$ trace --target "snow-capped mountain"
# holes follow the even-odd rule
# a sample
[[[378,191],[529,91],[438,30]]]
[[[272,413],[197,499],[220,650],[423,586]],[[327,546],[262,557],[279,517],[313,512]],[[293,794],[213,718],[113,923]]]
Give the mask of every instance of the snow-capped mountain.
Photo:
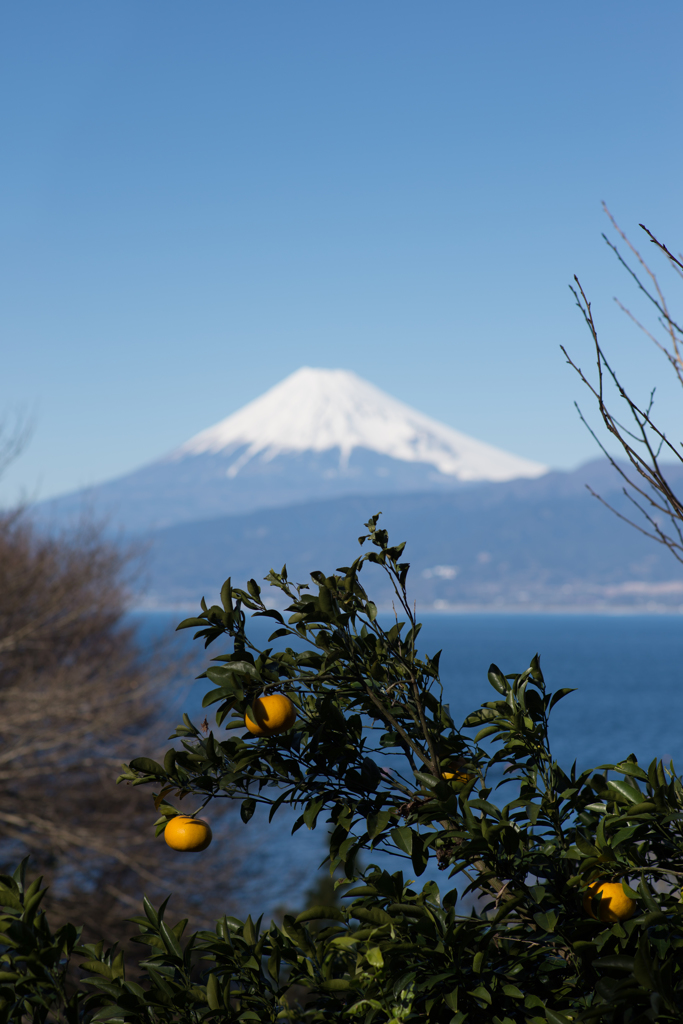
[[[350,371],[302,368],[238,411],[194,437],[162,459],[106,484],[44,503],[43,510],[57,521],[75,516],[85,507],[128,529],[139,530],[337,496],[450,490],[472,484],[542,476],[547,467],[475,440],[407,406]]]
[[[350,371],[316,369],[303,367],[226,419],[195,436],[170,456],[175,460],[203,454],[236,455],[226,473],[233,480],[251,460],[258,457],[266,463],[281,455],[295,453],[337,451],[340,473],[347,469],[354,449],[365,450],[400,461],[430,465],[440,474],[461,481],[502,481],[520,477],[536,477],[546,472],[546,467],[500,450],[458,432],[400,402]]]

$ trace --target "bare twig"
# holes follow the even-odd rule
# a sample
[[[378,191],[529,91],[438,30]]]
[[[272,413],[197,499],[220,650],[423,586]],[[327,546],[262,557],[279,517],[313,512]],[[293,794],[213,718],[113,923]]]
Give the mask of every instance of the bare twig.
[[[653,419],[654,389],[645,406],[633,399],[621,382],[606,355],[599,338],[590,303],[577,276],[572,291],[592,338],[596,362],[596,379],[592,382],[562,346],[564,355],[596,401],[603,425],[620,446],[627,460],[624,466],[606,448],[577,406],[580,418],[623,483],[622,492],[637,513],[636,519],[623,513],[589,487],[590,493],[622,520],[669,550],[683,564],[683,506],[670,481],[670,469],[661,459],[666,456],[683,464],[683,451],[680,444],[673,444]],[[602,204],[614,228],[632,253],[649,283],[644,284],[639,273],[630,266],[613,243],[604,236],[607,243],[638,288],[656,310],[658,324],[667,333],[664,342],[622,303],[615,300],[622,310],[666,358],[679,383],[683,386],[683,355],[681,351],[683,329],[671,314],[662,288],[656,275],[619,226],[607,207]],[[682,276],[683,264],[644,225],[640,225],[650,240],[667,258],[669,264]],[[626,406],[628,426],[614,414],[609,404],[608,385]]]

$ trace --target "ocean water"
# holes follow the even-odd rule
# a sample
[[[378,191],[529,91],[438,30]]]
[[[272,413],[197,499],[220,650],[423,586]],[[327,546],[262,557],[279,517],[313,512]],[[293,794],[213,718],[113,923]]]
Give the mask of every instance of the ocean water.
[[[479,615],[432,615],[425,616],[418,646],[424,654],[442,650],[441,667],[444,696],[457,723],[482,702],[496,697],[486,677],[489,664],[494,661],[504,673],[521,672],[538,652],[548,688],[573,687],[577,690],[558,704],[551,717],[551,741],[556,758],[567,770],[576,759],[579,768],[617,761],[634,752],[642,765],[657,757],[683,768],[683,616]],[[270,826],[260,808],[247,827],[236,817],[226,834],[217,838],[229,848],[248,834],[251,843],[257,838],[256,850],[250,856],[250,873],[261,882],[250,891],[260,905],[251,909],[270,914],[276,906],[297,907],[323,856],[325,836],[320,827],[313,833],[304,828],[290,836],[293,815],[278,815]],[[179,721],[184,709],[197,724],[205,717],[200,704],[208,681],[193,681],[190,672],[168,711],[169,723]],[[178,616],[157,613],[137,615],[141,639],[172,637]],[[189,629],[182,644],[197,653],[197,672],[205,668],[210,655],[229,649],[216,644],[204,654],[201,641],[192,642]],[[272,621],[254,620],[249,631],[256,642],[264,643],[273,628]],[[445,877],[429,869],[425,876],[444,881]]]

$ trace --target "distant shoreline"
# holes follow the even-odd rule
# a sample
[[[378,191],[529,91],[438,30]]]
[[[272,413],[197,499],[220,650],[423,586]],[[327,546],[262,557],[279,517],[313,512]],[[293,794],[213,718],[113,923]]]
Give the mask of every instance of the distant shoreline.
[[[662,616],[677,617],[683,615],[683,605],[673,607],[652,603],[646,605],[632,606],[613,606],[595,605],[579,606],[516,606],[512,605],[498,606],[471,604],[455,604],[444,607],[417,607],[418,617],[431,616],[445,617],[450,616],[484,615],[491,616],[592,616]],[[193,603],[170,605],[141,604],[128,609],[128,614],[135,615],[160,614],[174,614],[187,617],[198,614],[199,601]],[[394,615],[391,607],[379,606],[380,614]]]

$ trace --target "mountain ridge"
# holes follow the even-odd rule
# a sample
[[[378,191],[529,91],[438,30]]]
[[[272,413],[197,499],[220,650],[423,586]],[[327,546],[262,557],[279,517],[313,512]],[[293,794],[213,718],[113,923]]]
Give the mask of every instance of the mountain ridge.
[[[405,556],[411,564],[409,591],[422,611],[462,611],[683,612],[683,572],[668,551],[615,517],[585,489],[587,483],[620,511],[632,512],[621,491],[621,480],[606,460],[599,459],[570,472],[554,471],[539,479],[492,483],[449,492],[342,497],[171,526],[149,534],[148,591],[137,599],[145,607],[196,607],[202,596],[215,601],[222,580],[230,574],[235,585],[244,585],[251,576],[259,580],[273,567],[279,569],[286,560],[291,579],[306,583],[310,570],[319,569],[328,573],[361,553],[356,540],[369,516],[382,510],[382,521],[395,542],[407,541]],[[372,583],[385,607],[391,608],[392,595],[380,579]],[[671,466],[671,485],[683,488],[683,468]],[[363,576],[374,574],[367,565]]]
[[[535,479],[547,472],[547,467],[473,439],[409,407],[347,370],[314,370],[305,366],[230,416],[192,438],[162,458],[109,482],[45,501],[38,506],[38,516],[61,524],[77,521],[84,510],[130,532],[271,507],[283,507],[297,502],[359,494],[449,490],[522,477]]]

